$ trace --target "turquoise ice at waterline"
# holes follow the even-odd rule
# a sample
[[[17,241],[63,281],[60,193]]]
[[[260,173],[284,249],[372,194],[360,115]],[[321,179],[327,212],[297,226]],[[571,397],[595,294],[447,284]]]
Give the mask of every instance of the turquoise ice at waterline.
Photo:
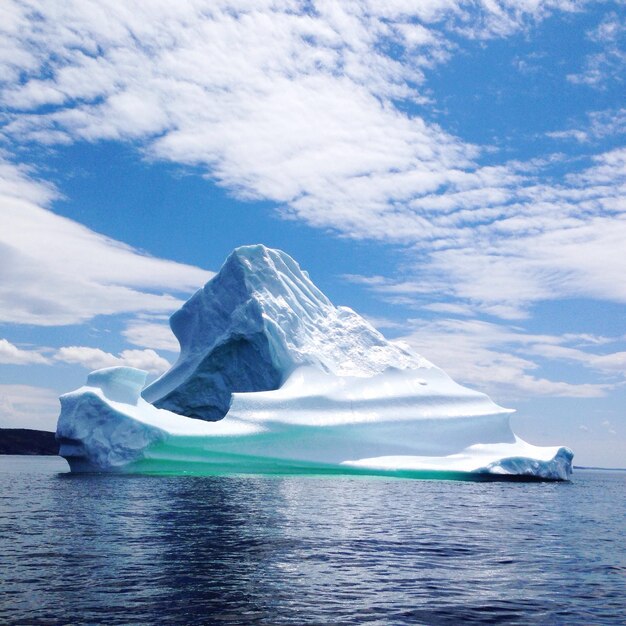
[[[566,447],[536,447],[519,439],[510,429],[510,410],[496,405],[488,396],[457,384],[439,368],[401,344],[387,340],[363,318],[347,307],[335,307],[291,257],[283,252],[259,245],[236,248],[219,272],[171,318],[171,327],[181,346],[179,359],[169,371],[145,389],[146,372],[132,368],[116,367],[91,372],[84,387],[62,396],[57,431],[61,451],[74,472],[97,471],[143,473],[258,473],[373,474],[432,477],[567,480],[571,473],[573,453]]]

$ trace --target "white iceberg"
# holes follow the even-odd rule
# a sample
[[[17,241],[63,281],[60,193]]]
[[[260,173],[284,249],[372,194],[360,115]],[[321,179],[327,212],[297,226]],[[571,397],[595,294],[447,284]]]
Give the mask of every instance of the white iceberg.
[[[463,387],[425,359],[388,340],[351,309],[333,306],[289,255],[260,245],[235,249],[217,275],[172,316],[171,325],[182,347],[179,359],[171,370],[144,390],[146,372],[120,366],[91,373],[85,386],[60,398],[62,407],[57,428],[61,451],[73,471],[172,472],[345,473],[482,478],[514,477],[565,480],[571,475],[572,452],[564,447],[535,447],[516,437],[509,426],[510,411],[495,404],[486,395]]]

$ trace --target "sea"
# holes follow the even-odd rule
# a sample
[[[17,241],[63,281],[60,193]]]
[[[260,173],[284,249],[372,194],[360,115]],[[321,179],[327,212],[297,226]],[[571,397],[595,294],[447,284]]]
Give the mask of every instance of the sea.
[[[580,470],[566,483],[492,483],[371,477],[71,475],[61,457],[0,457],[0,625],[107,624],[561,624],[626,624],[626,472]]]

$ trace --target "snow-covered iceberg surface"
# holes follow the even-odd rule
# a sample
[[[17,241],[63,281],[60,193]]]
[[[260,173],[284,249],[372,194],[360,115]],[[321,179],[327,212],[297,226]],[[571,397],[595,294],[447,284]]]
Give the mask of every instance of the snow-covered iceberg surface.
[[[351,473],[378,473],[412,476],[463,473],[497,476],[519,476],[558,480],[570,477],[572,453],[566,448],[532,446],[515,437],[509,426],[509,412],[496,406],[486,396],[461,387],[435,367],[424,372],[412,370],[388,370],[369,378],[337,377],[309,367],[297,368],[279,390],[253,393],[235,393],[230,411],[223,420],[212,422],[185,417],[151,405],[139,395],[146,373],[132,368],[116,367],[92,372],[85,386],[61,397],[62,409],[57,428],[61,451],[73,471],[172,472]]]
[[[145,372],[120,366],[91,373],[85,386],[62,397],[57,436],[72,471],[170,472],[348,473],[479,478],[498,477],[566,480],[571,473],[572,452],[564,447],[534,447],[515,437],[508,422],[511,411],[494,404],[487,396],[458,385],[440,369],[400,345],[390,342],[349,308],[334,307],[287,254],[260,246],[247,246],[232,253],[219,273],[172,317],[171,326],[181,345],[180,358],[170,371],[144,390]]]

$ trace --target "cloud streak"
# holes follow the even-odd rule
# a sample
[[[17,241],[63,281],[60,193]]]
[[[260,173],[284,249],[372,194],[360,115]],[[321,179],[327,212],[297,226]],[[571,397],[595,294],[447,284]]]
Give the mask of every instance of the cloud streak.
[[[123,337],[130,343],[137,346],[173,352],[179,352],[179,344],[177,340],[166,321],[156,322],[154,316],[143,316],[128,323],[127,327],[122,332]]]
[[[599,51],[589,54],[581,71],[577,73],[570,74],[566,77],[571,83],[599,89],[605,89],[608,82],[621,78],[626,67],[626,21],[616,11],[610,11],[596,27],[587,33],[587,39],[599,46]]]
[[[564,130],[553,131],[546,134],[553,139],[573,139],[580,143],[585,143],[597,141],[602,139],[618,137],[622,135],[626,135],[626,108],[621,108],[617,109],[610,109],[602,111],[596,111],[589,113],[585,124],[581,126],[574,126]]]
[[[0,427],[7,428],[25,428],[55,431],[59,408],[58,393],[50,389],[30,385],[12,384],[0,384]]]
[[[33,180],[28,169],[0,158],[0,322],[50,326],[84,322],[96,315],[147,311],[154,312],[172,312],[182,303],[176,294],[188,293],[206,282],[212,274],[199,268],[152,257],[122,243],[96,233],[72,220],[57,215],[44,206],[54,200],[57,192],[49,185]]]
[[[49,364],[50,360],[39,350],[28,350],[22,349],[5,339],[0,339],[0,364],[20,365],[39,364]]]
[[[624,352],[618,352],[601,355],[588,350],[581,349],[580,345],[589,342],[590,337],[575,335],[554,336],[526,333],[516,328],[475,320],[444,319],[433,321],[415,319],[410,322],[414,329],[403,340],[458,380],[492,393],[496,398],[511,398],[516,399],[532,396],[546,396],[591,398],[604,396],[624,381]],[[605,382],[576,384],[551,379],[541,374],[542,369],[537,357],[554,361],[572,361],[609,375],[609,380]]]
[[[54,356],[54,360],[72,364],[77,364],[89,370],[93,370],[116,366],[124,366],[142,369],[155,374],[161,374],[170,367],[170,363],[151,349],[138,350],[132,349],[124,350],[117,356],[97,348],[81,346],[67,346],[59,349]]]
[[[123,350],[118,356],[97,348],[82,346],[65,346],[57,349],[49,348],[25,349],[20,348],[5,339],[0,339],[0,365],[53,365],[60,362],[71,364],[77,364],[91,370],[115,366],[126,366],[144,369],[150,373],[160,374],[170,367],[170,363],[151,349],[131,349]]]

